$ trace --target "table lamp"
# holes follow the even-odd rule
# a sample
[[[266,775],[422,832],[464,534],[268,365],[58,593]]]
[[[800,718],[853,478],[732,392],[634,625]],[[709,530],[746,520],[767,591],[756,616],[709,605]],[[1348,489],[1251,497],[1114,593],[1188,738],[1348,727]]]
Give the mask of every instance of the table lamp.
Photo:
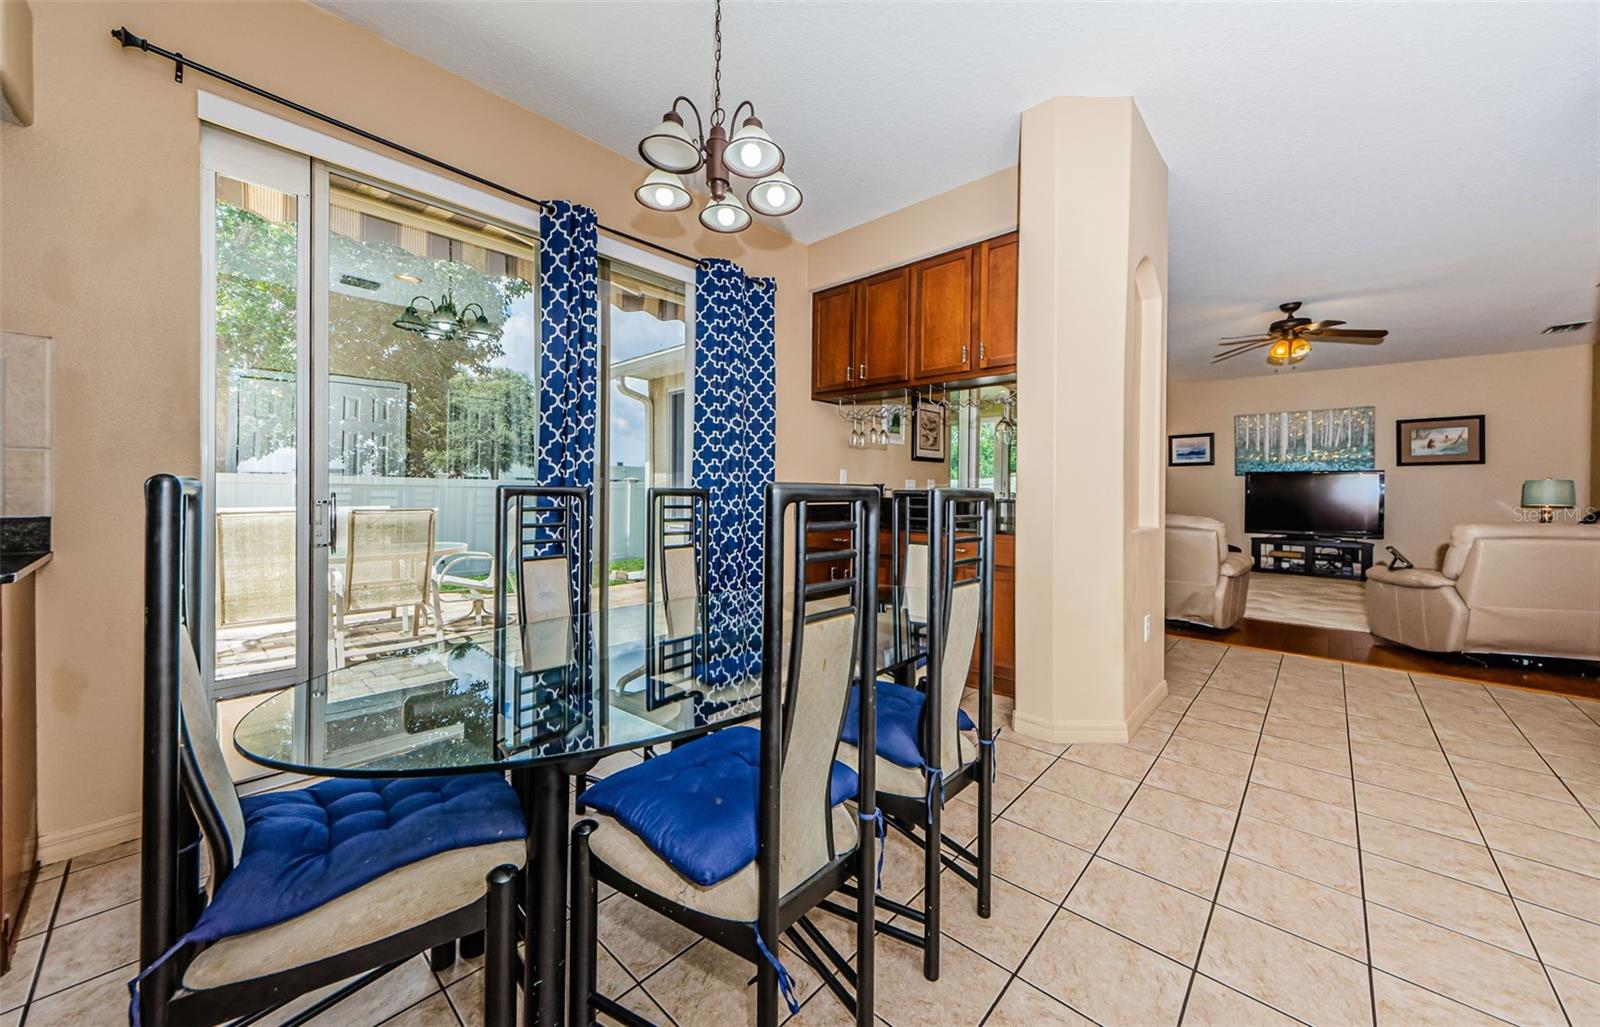
[[[1525,481],[1522,487],[1521,506],[1527,508],[1540,507],[1540,523],[1552,523],[1554,508],[1573,508],[1576,504],[1575,484],[1574,480],[1545,478]]]

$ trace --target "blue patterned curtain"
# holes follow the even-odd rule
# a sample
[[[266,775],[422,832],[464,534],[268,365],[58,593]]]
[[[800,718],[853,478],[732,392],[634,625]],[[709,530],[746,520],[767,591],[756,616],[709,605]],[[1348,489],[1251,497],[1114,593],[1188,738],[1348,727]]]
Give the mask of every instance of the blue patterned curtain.
[[[596,213],[591,209],[564,201],[546,201],[540,220],[539,283],[540,287],[541,337],[537,481],[549,486],[584,487],[593,486],[596,446],[598,383],[598,245]]]
[[[748,277],[740,266],[724,260],[708,260],[697,270],[694,408],[694,476],[696,486],[708,490],[710,519],[709,586],[713,593],[762,587],[764,489],[775,477],[775,280]],[[744,662],[743,673],[759,673],[760,602],[749,603],[752,621],[744,635],[755,640],[757,648]]]

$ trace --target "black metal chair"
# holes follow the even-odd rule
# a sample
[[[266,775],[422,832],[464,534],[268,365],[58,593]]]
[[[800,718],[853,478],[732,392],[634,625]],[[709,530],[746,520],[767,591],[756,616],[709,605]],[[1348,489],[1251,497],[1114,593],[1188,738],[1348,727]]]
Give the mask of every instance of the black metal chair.
[[[646,600],[643,610],[644,641],[639,665],[620,675],[614,687],[618,703],[645,716],[693,695],[677,686],[692,685],[705,664],[709,637],[709,613],[704,599],[708,592],[709,494],[704,488],[652,487],[647,491],[645,576]]]
[[[927,529],[927,675],[916,686],[878,681],[877,769],[878,799],[889,825],[923,848],[924,884],[920,908],[879,896],[877,904],[921,927],[912,931],[896,924],[879,924],[883,934],[924,948],[924,976],[931,981],[939,977],[941,870],[944,866],[976,887],[978,915],[990,916],[992,879],[993,675],[992,634],[995,512],[992,492],[941,487],[926,492]],[[976,853],[942,832],[942,811],[946,800],[974,784],[978,787],[979,822]],[[974,726],[959,707],[975,649],[979,655],[979,719]],[[846,761],[860,757],[853,747],[846,745]]]
[[[487,1011],[514,1001],[515,877],[526,853],[523,820],[508,786],[495,775],[323,782],[301,790],[239,798],[226,765],[200,671],[197,619],[205,608],[202,595],[203,505],[198,481],[159,474],[146,482],[146,545],[143,785],[139,975],[133,982],[133,1020],[155,1025],[253,1019],[311,991],[355,976],[356,980],[285,1022],[303,1023],[420,953],[452,946],[459,937],[489,928]],[[341,874],[349,865],[333,804],[351,796],[371,809],[398,796],[391,786],[425,800],[424,791],[473,789],[486,800],[474,818],[452,816],[440,806],[430,824],[448,834],[492,833],[493,839],[440,845],[378,874]],[[274,892],[275,868],[289,869],[294,857],[324,860],[321,887],[308,887],[306,862],[297,864],[295,888]],[[198,847],[203,840],[209,855],[210,879],[201,887]],[[415,842],[416,837],[392,825],[372,829],[398,841]],[[289,836],[306,840],[299,851],[284,845]],[[314,824],[330,825],[319,836]]]
[[[774,954],[783,936],[864,1026],[873,1022],[873,940],[877,818],[873,766],[856,775],[836,757],[857,671],[871,672],[876,648],[876,587],[879,493],[870,487],[769,485],[766,498],[760,728],[730,727],[615,774],[589,790],[585,800],[605,813],[605,827],[586,819],[572,830],[571,1023],[588,1025],[597,1010],[631,1025],[646,1021],[595,991],[597,881],[605,883],[756,965],[756,1021],[764,1027],[777,1024],[780,989],[788,997],[787,976]],[[723,774],[734,782],[725,792],[707,792],[706,819],[681,806],[682,828],[672,840],[645,830],[623,799],[631,794],[647,807],[674,798],[673,780],[694,781],[698,791]],[[805,916],[852,878],[861,883],[857,916],[858,961],[854,968]],[[849,548],[824,552],[811,549],[808,537],[819,531],[848,534]],[[719,877],[700,863],[727,843],[752,859],[727,861]],[[807,584],[806,568],[821,560],[837,561],[845,570],[830,580]],[[859,691],[861,735],[870,741],[875,723],[873,692]],[[792,513],[794,579],[783,582],[788,520]],[[857,797],[859,808],[853,813],[844,798]]]

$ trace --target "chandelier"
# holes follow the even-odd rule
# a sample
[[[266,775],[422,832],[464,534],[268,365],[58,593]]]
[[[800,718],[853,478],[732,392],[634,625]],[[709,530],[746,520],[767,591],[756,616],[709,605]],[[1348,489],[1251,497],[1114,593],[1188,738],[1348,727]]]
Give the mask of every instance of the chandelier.
[[[437,302],[422,294],[413,298],[400,317],[393,322],[394,327],[416,333],[431,341],[444,341],[459,337],[475,343],[493,342],[500,337],[500,330],[489,321],[482,306],[475,302],[467,304],[458,311],[451,292],[447,291]],[[419,304],[425,305],[425,309],[419,308]]]
[[[714,19],[714,89],[711,116],[703,122],[698,107],[686,96],[677,97],[659,125],[639,142],[639,155],[655,169],[634,193],[640,203],[653,210],[668,212],[685,209],[694,201],[681,176],[703,170],[710,200],[698,217],[706,228],[723,233],[737,233],[751,224],[750,210],[773,217],[789,214],[801,205],[803,194],[783,170],[785,155],[765,130],[750,100],[740,102],[731,119],[736,125],[730,138],[726,126],[728,118],[721,104],[721,0],[716,0]],[[730,174],[755,182],[746,194],[747,207],[733,190]],[[697,131],[691,136],[678,109],[685,105],[694,115]],[[739,121],[746,107],[749,115]]]

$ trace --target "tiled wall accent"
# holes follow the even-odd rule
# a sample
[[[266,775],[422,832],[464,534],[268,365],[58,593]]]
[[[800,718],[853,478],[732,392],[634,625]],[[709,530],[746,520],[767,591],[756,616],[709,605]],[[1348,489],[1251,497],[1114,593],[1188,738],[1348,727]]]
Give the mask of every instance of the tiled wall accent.
[[[51,460],[51,420],[52,412],[50,339],[14,333],[0,333],[0,515],[11,517],[42,517],[51,514],[52,465]]]

